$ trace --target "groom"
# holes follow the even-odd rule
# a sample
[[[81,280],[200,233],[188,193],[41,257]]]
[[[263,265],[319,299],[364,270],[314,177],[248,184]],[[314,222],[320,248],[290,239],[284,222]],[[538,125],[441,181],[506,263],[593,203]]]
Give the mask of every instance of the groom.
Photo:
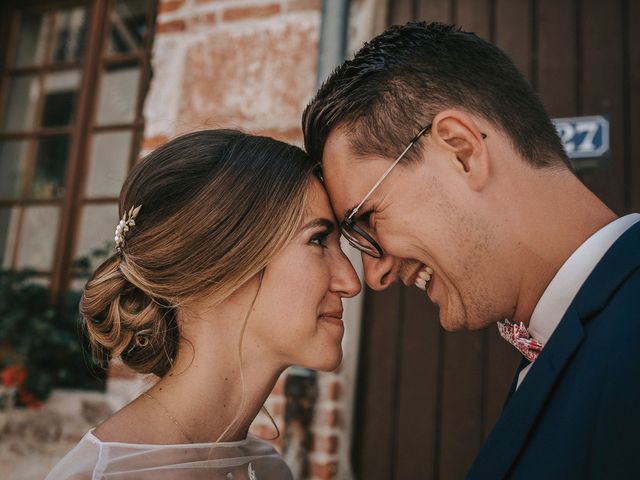
[[[497,328],[524,355],[503,413],[467,475],[471,479],[530,478],[574,479],[591,478],[640,478],[640,214],[618,217],[576,178],[554,128],[539,99],[503,51],[476,36],[442,24],[412,23],[392,28],[372,40],[331,75],[304,112],[303,126],[307,151],[323,165],[325,183],[346,240],[362,252],[367,285],[380,291],[398,280],[422,290],[439,308],[440,323],[446,330]]]

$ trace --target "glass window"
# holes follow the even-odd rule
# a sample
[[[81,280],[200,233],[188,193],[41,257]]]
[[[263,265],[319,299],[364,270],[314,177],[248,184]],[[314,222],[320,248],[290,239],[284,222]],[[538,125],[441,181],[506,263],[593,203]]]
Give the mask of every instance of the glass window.
[[[41,124],[44,127],[54,127],[67,126],[73,123],[76,106],[77,97],[80,86],[81,76],[78,70],[65,71],[48,74],[44,86],[44,94]]]
[[[17,198],[21,193],[27,159],[27,152],[28,142],[24,140],[9,140],[0,142],[0,198]]]
[[[85,7],[77,7],[69,9],[62,10],[57,13],[53,38],[54,44],[52,54],[52,62],[60,62],[78,60],[82,58],[85,47],[87,12]]]
[[[69,147],[69,136],[43,137],[39,142],[34,174],[31,185],[31,195],[33,198],[48,199],[52,199],[61,197],[64,191],[64,184],[66,173],[67,159]]]
[[[86,190],[86,197],[106,196],[118,197],[119,193],[128,171],[132,134],[131,130],[100,133],[94,134],[92,144]]]
[[[8,89],[7,102],[7,107],[4,115],[3,128],[6,131],[18,131],[31,130],[34,126],[34,116],[37,104],[39,93],[39,80],[37,76],[33,75],[19,75],[11,78]]]
[[[47,35],[51,22],[51,14],[24,12],[20,17],[20,25],[17,40],[15,63],[18,66],[23,66],[43,63],[45,52]]]
[[[138,147],[136,143],[143,131],[141,87],[149,84],[142,81],[150,76],[150,24],[157,7],[157,0],[30,0],[26,2],[12,1],[1,11],[8,14],[1,22],[12,30],[8,36],[12,41],[0,46],[7,61],[0,65],[0,80],[3,100],[0,106],[0,264],[13,268],[32,267],[38,269],[41,279],[50,283],[54,297],[61,295],[79,272],[70,268],[74,259],[113,242],[113,232],[117,223],[118,195]],[[89,31],[96,40],[88,43]],[[65,256],[55,262],[56,254]]]
[[[9,208],[1,207],[0,210],[0,265],[4,268],[11,268],[12,254],[14,250],[15,240],[16,236],[20,210],[18,207],[13,207]]]
[[[81,225],[76,252],[76,258],[86,256],[95,249],[100,249],[106,247],[111,251],[113,247],[114,230],[119,220],[118,215],[118,208],[117,204],[110,204],[106,205],[87,205],[83,207],[80,222]]]
[[[97,122],[100,125],[128,123],[132,122],[135,118],[137,91],[140,75],[140,68],[136,65],[119,64],[109,66],[103,74],[101,83]]]
[[[143,45],[147,19],[146,13],[147,7],[147,0],[119,0],[114,8],[111,19],[111,28],[108,43],[108,53],[113,54],[134,52],[141,49]]]
[[[59,215],[59,206],[32,206],[25,208],[23,221],[18,248],[19,253],[18,257],[17,268],[33,268],[40,271],[51,271],[53,263],[57,234]]]

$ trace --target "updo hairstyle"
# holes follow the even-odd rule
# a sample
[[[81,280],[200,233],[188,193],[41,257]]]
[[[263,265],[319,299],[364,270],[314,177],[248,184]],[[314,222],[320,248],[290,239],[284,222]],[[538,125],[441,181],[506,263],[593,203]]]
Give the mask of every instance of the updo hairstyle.
[[[111,358],[120,356],[126,365],[138,372],[163,376],[170,368],[177,354],[180,336],[175,309],[203,296],[215,306],[264,268],[291,239],[300,225],[304,212],[308,187],[316,166],[300,148],[269,138],[253,136],[234,130],[207,130],[183,135],[156,149],[132,169],[123,185],[119,202],[120,217],[134,207],[142,205],[133,225],[126,235],[121,252],[116,252],[98,267],[85,288],[79,305],[94,357],[105,366]]]

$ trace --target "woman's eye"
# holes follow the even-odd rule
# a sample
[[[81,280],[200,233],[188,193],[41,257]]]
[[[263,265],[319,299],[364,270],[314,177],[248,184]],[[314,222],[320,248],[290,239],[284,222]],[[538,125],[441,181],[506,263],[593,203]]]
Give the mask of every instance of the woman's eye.
[[[313,237],[310,241],[310,243],[317,245],[323,248],[327,248],[327,241],[328,235],[326,234],[321,234]]]

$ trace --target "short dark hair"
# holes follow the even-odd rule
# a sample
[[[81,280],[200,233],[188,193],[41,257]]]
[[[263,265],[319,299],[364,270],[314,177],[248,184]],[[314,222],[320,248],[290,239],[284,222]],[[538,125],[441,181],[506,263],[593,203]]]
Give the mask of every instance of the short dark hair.
[[[350,134],[351,147],[356,155],[379,155],[394,158],[419,130],[431,121],[436,114],[444,109],[458,107],[486,118],[511,139],[513,145],[526,161],[537,167],[571,166],[557,133],[539,98],[506,54],[495,46],[472,33],[441,23],[411,22],[401,26],[393,26],[364,45],[354,56],[335,69],[306,108],[302,120],[306,149],[314,160],[321,161],[325,142],[334,128],[345,127]],[[415,158],[421,147],[419,142],[410,153]]]

